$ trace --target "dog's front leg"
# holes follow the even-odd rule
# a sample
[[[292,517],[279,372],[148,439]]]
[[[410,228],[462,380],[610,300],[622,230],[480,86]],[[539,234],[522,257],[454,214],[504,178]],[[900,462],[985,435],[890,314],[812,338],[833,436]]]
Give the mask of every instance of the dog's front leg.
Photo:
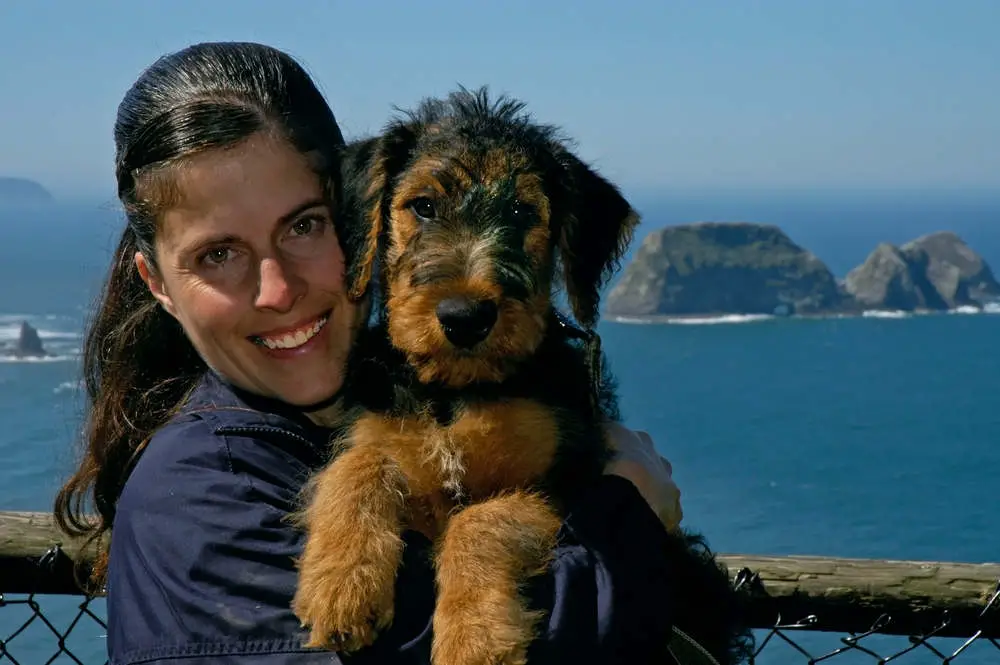
[[[545,570],[556,544],[556,536],[561,520],[548,503],[534,493],[516,491],[466,508],[449,520],[437,557],[438,598],[433,623],[432,662],[436,665],[519,665],[525,663],[527,649],[534,636],[541,613],[529,610],[519,591],[526,579]]]
[[[314,479],[313,493],[305,515],[307,541],[299,564],[300,574],[292,609],[311,634],[306,645],[352,651],[372,643],[378,632],[392,624],[395,582],[403,550],[401,534],[407,481],[396,463],[375,446],[357,444],[340,455]],[[363,419],[355,428],[355,440],[364,439],[357,428],[365,426]]]

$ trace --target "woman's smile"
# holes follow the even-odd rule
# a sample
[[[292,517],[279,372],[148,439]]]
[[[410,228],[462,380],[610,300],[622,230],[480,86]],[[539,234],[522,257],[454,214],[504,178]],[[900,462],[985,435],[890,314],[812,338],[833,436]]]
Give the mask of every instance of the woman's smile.
[[[301,352],[315,346],[330,317],[332,311],[328,310],[318,317],[314,317],[305,323],[281,329],[277,329],[248,337],[252,342],[273,352],[280,358],[289,355],[278,352]]]

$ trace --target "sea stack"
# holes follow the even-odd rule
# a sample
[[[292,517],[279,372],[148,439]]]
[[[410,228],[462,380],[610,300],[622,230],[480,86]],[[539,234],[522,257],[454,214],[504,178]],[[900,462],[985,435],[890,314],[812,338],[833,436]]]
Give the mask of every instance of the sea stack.
[[[15,357],[19,358],[44,357],[49,355],[43,346],[40,338],[36,329],[31,326],[28,322],[24,321],[21,326],[18,340],[14,347],[9,353]]]
[[[910,311],[924,310],[943,311],[969,306],[980,308],[989,303],[1000,300],[1000,287],[989,265],[956,234],[948,230],[922,236],[899,247],[886,243],[879,244],[860,266],[853,269],[845,278],[845,289],[864,308]]]
[[[835,277],[820,259],[794,242],[776,226],[750,223],[701,222],[667,227],[654,231],[647,236],[615,286],[608,294],[605,313],[609,316],[631,317],[742,314],[788,315],[795,314],[815,314],[839,310],[845,305]]]

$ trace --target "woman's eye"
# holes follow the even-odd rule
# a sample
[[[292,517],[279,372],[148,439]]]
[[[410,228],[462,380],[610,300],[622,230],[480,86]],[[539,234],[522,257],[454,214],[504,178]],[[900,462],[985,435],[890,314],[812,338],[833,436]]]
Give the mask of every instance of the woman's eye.
[[[224,264],[231,257],[231,251],[229,248],[222,247],[218,248],[213,248],[205,253],[202,258],[203,262],[216,266]]]
[[[435,218],[436,212],[433,202],[428,198],[422,197],[414,200],[410,205],[410,207],[417,216],[425,220],[430,220]]]
[[[323,220],[313,217],[305,217],[297,220],[291,225],[291,230],[294,235],[303,236],[309,235],[317,231],[321,227]]]

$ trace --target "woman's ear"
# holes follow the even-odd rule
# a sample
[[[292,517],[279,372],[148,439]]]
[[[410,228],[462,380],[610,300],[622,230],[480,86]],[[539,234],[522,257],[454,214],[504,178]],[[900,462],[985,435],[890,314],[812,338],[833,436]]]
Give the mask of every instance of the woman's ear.
[[[162,278],[151,263],[147,259],[142,252],[137,251],[134,256],[134,260],[136,268],[140,277],[154,297],[160,304],[171,316],[175,316],[174,309],[174,305],[172,300],[165,290]]]

